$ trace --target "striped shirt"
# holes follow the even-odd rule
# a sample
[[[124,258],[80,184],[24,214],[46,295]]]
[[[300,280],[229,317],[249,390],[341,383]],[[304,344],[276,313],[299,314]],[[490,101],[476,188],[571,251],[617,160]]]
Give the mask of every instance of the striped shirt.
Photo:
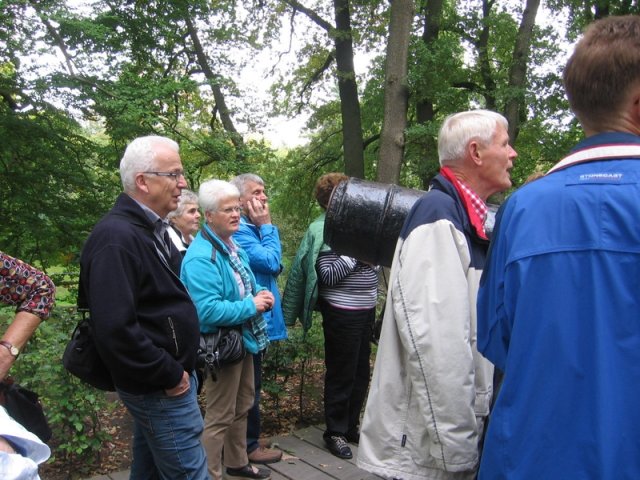
[[[377,268],[358,261],[351,257],[338,255],[332,251],[320,252],[316,264],[319,281],[319,296],[333,306],[340,308],[352,310],[364,310],[376,307],[378,282]]]

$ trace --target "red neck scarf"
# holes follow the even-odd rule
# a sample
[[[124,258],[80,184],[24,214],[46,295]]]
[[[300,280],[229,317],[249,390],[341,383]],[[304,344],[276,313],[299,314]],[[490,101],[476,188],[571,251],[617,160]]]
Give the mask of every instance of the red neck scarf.
[[[462,200],[465,209],[469,217],[472,226],[480,238],[484,239],[488,239],[484,229],[484,221],[486,217],[486,204],[467,185],[463,185],[461,181],[456,178],[452,170],[447,167],[442,167],[440,171],[441,175],[452,183]],[[474,194],[476,198],[474,199],[470,193]],[[481,205],[476,205],[479,201]]]

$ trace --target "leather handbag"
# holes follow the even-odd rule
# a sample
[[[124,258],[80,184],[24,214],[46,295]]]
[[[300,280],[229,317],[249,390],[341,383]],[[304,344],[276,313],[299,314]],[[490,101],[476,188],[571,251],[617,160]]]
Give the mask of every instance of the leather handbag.
[[[241,327],[220,327],[216,333],[201,334],[199,347],[197,353],[197,367],[204,372],[204,378],[207,374],[212,375],[213,381],[217,380],[216,372],[226,366],[236,364],[245,358],[246,352]]]
[[[66,370],[84,382],[98,389],[106,391],[115,391],[115,387],[110,373],[99,354],[92,334],[89,317],[85,316],[76,326],[66,347],[63,356],[63,364]]]

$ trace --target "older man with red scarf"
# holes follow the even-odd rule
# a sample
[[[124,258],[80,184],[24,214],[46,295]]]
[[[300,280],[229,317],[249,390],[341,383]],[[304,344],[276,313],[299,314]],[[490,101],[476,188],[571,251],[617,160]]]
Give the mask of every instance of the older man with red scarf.
[[[358,461],[359,467],[385,477],[409,480],[474,478],[479,458],[479,445],[492,396],[493,366],[478,353],[476,345],[476,297],[489,243],[484,227],[488,196],[511,187],[510,170],[517,154],[509,143],[506,118],[484,109],[454,114],[445,120],[439,135],[438,144],[441,171],[432,181],[429,190],[413,207],[405,222],[397,244],[391,271],[386,307],[375,366],[361,431]]]

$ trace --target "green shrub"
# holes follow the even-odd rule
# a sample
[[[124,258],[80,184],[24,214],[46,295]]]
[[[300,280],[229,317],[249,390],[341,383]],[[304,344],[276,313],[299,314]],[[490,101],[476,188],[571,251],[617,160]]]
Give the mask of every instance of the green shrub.
[[[279,417],[282,415],[287,416],[291,413],[281,408],[281,400],[295,395],[298,400],[298,421],[304,422],[306,413],[305,408],[305,401],[317,403],[322,397],[322,385],[317,384],[318,373],[324,370],[324,343],[321,322],[316,320],[305,334],[301,326],[289,327],[288,331],[289,339],[271,343],[263,362],[262,387],[264,401],[269,403],[269,408],[278,413],[280,424],[289,419]]]

